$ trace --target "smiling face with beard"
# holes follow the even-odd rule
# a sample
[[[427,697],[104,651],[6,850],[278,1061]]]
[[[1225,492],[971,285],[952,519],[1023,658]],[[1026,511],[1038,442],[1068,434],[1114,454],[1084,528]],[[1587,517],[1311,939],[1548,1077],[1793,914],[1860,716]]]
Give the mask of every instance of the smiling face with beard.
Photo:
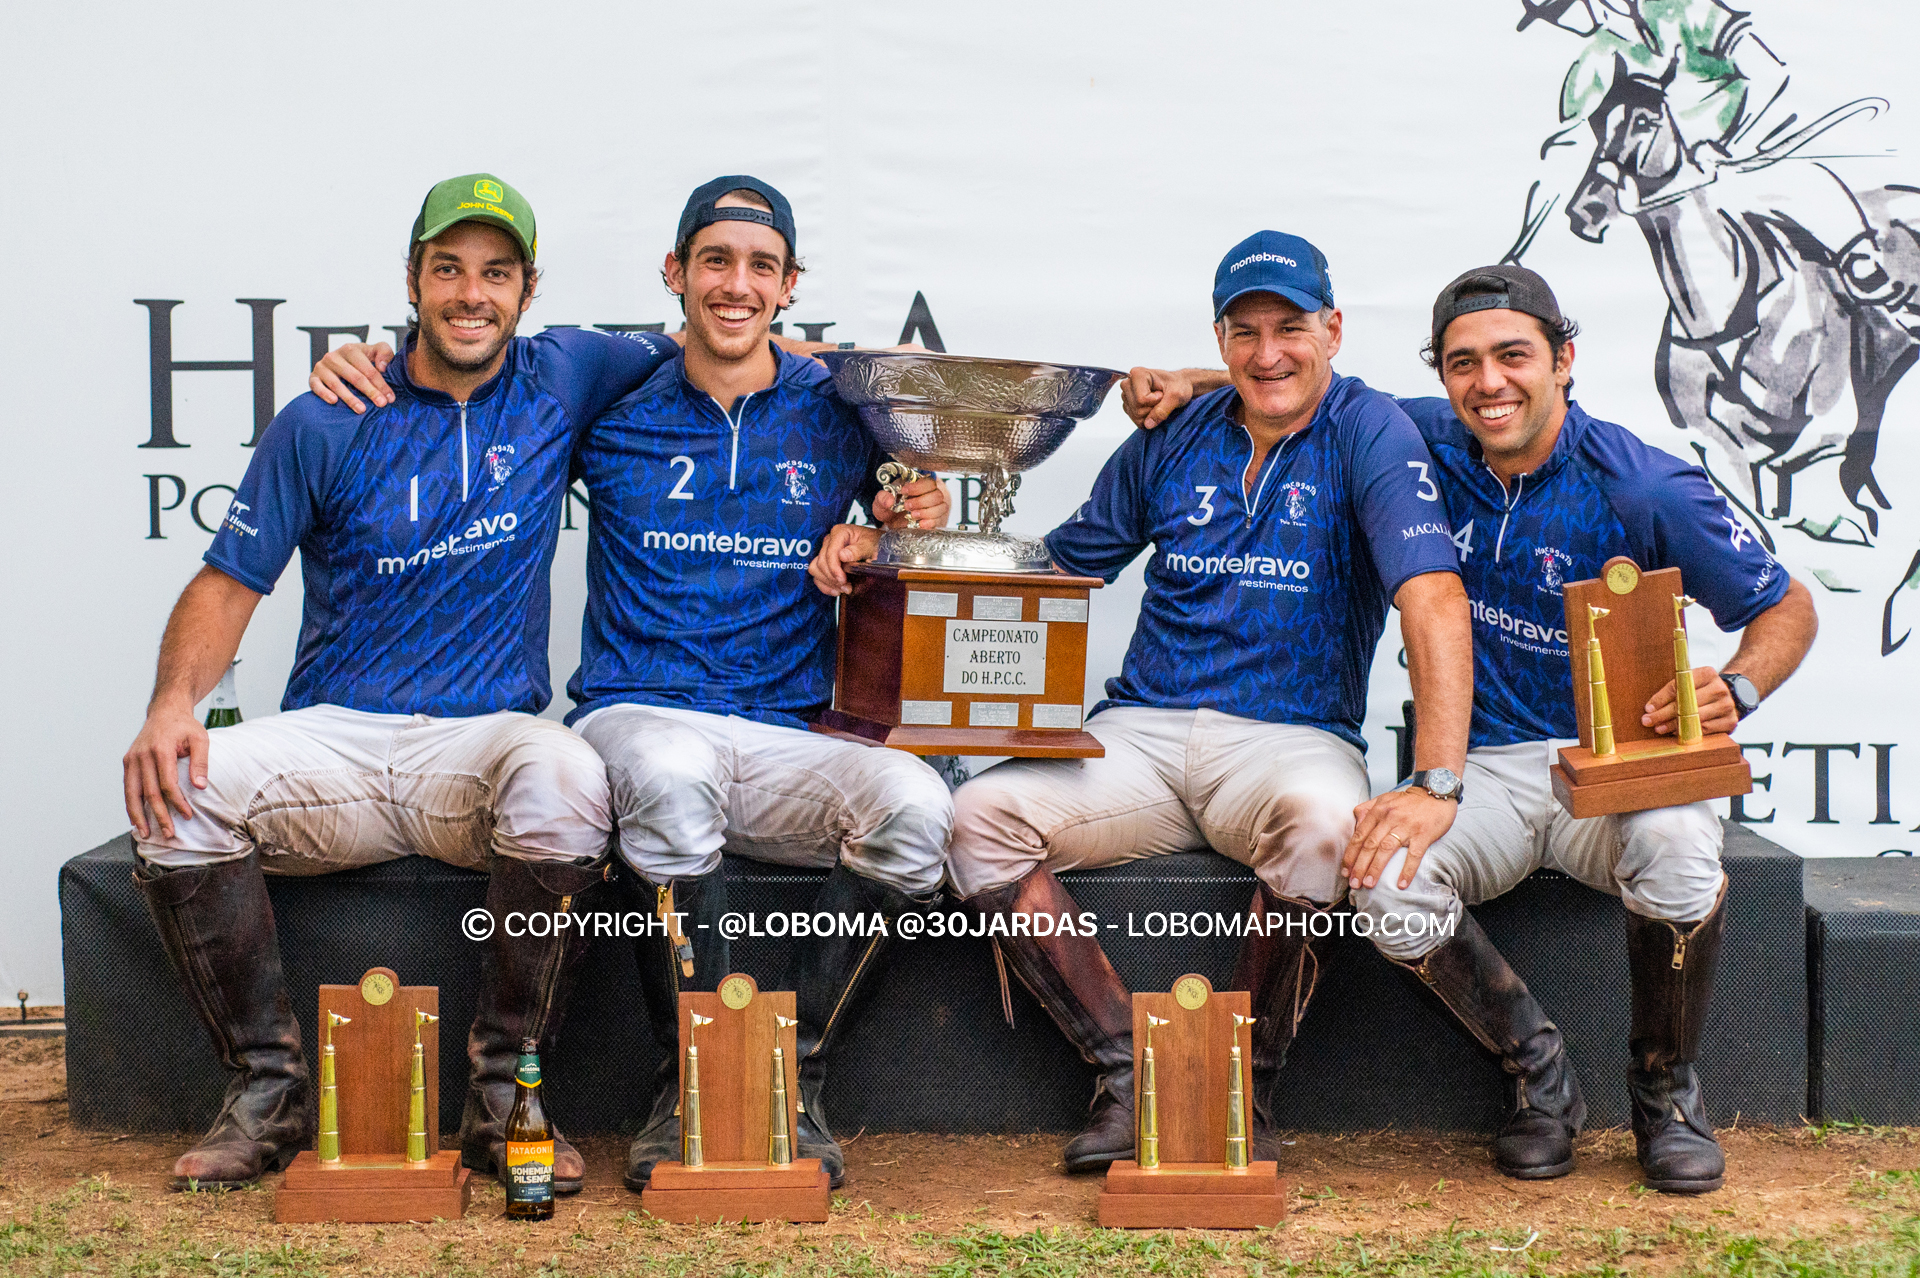
[[[442,391],[461,401],[498,371],[521,314],[531,305],[537,273],[505,230],[483,223],[459,222],[421,248],[417,264],[409,270],[408,295],[419,317],[418,339],[410,350],[408,370],[417,384]]]

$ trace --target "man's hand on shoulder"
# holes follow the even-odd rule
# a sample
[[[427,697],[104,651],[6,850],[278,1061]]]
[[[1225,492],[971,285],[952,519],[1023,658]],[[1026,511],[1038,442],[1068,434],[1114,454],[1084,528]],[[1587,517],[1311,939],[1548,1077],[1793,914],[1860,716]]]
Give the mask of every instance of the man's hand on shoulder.
[[[395,355],[392,347],[385,342],[373,344],[348,343],[329,351],[315,366],[309,378],[309,389],[329,405],[344,401],[355,414],[365,413],[366,405],[351,392],[356,389],[376,406],[384,406],[393,402],[394,394],[382,375]]]
[[[847,565],[872,559],[877,552],[880,536],[878,529],[853,525],[841,524],[831,530],[808,568],[809,575],[822,593],[834,598],[850,593],[851,587],[845,569]]]
[[[1460,806],[1455,800],[1437,798],[1419,786],[1392,790],[1355,807],[1356,829],[1343,856],[1341,869],[1353,889],[1374,887],[1399,849],[1405,846],[1407,853],[1398,881],[1402,890],[1410,885],[1418,866],[1428,848],[1449,830]]]
[[[1164,370],[1135,366],[1121,384],[1123,409],[1140,429],[1152,430],[1183,408],[1194,398],[1228,384],[1228,375],[1222,370],[1200,369]]]
[[[201,790],[207,786],[208,732],[193,715],[193,706],[156,702],[150,709],[141,730],[123,759],[123,780],[127,813],[134,829],[142,839],[154,837],[148,818],[149,813],[162,836],[172,838],[174,831],[171,809],[190,820],[195,814],[178,782],[178,759],[190,758],[189,771],[192,786]]]
[[[876,495],[873,505],[874,517],[889,530],[905,530],[912,526],[924,529],[944,527],[950,514],[951,498],[945,485],[932,477],[924,475],[901,489],[906,500],[903,506],[897,507],[892,493],[884,488]],[[909,524],[909,516],[916,522]]]

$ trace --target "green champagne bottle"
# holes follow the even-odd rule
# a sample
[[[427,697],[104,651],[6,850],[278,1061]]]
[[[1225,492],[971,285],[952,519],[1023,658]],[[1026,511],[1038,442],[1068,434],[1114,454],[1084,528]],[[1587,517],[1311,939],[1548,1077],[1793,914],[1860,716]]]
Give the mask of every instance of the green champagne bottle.
[[[209,701],[209,706],[204,725],[208,730],[239,724],[242,720],[235,684],[235,669],[240,661],[236,658],[221,678]]]
[[[554,1215],[553,1185],[555,1146],[552,1127],[546,1118],[539,1091],[541,1079],[537,1040],[529,1038],[522,1042],[515,1075],[516,1086],[515,1099],[505,1128],[506,1150],[505,1186],[507,1203],[505,1215],[514,1220],[546,1220]]]

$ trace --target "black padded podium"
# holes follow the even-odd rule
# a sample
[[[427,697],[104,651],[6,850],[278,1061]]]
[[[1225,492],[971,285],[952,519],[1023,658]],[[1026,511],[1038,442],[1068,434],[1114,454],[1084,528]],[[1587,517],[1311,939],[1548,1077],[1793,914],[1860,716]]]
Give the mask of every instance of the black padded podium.
[[[1809,988],[1811,996],[1808,1115],[1821,1118],[1898,1125],[1920,1123],[1920,863],[1907,857],[1813,859],[1806,862]]]
[[[1084,1120],[1092,1075],[1016,982],[1014,1027],[1004,1023],[992,956],[984,940],[921,939],[898,943],[871,1012],[853,1031],[831,1077],[825,1108],[835,1130],[983,1133],[1076,1130]],[[179,991],[131,878],[132,841],[126,835],[68,862],[61,872],[71,1113],[79,1126],[119,1130],[198,1131],[212,1120],[224,1084],[205,1036]],[[1303,1130],[1490,1130],[1501,1112],[1500,1070],[1408,976],[1379,957],[1368,941],[1348,934],[1324,944],[1323,979],[1289,1063],[1279,1122]],[[316,986],[351,982],[376,963],[394,968],[406,982],[441,987],[441,1128],[456,1129],[465,1086],[464,1034],[474,1009],[481,947],[461,936],[461,914],[485,901],[485,876],[409,858],[369,869],[313,878],[269,878],[286,970],[311,1056]],[[1701,1066],[1715,1120],[1794,1121],[1806,1100],[1805,918],[1799,858],[1729,825],[1725,860],[1732,882],[1721,991],[1706,1029]],[[1545,871],[1477,913],[1568,1036],[1597,1128],[1626,1122],[1623,1068],[1628,1018],[1624,925],[1618,901]],[[1238,913],[1248,908],[1254,880],[1244,867],[1205,852],[1061,875],[1084,909],[1098,913],[1115,968],[1135,988],[1163,988],[1190,969],[1226,984],[1239,940],[1150,938],[1148,914],[1168,910]],[[636,1000],[631,945],[602,939],[587,954],[561,1037],[546,1061],[551,1113],[569,1131],[631,1130],[657,1055]],[[823,876],[728,858],[731,908],[759,913],[805,909]],[[760,936],[734,942],[734,965],[768,986],[781,974],[790,942]],[[586,899],[575,910],[618,909],[617,902]]]

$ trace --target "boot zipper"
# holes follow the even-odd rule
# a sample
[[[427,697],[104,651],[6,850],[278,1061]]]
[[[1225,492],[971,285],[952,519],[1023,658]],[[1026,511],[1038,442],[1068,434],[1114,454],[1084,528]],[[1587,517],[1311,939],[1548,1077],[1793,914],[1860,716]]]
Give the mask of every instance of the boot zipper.
[[[657,916],[666,920],[671,941],[673,928],[672,892],[670,883],[657,887],[656,908]],[[680,971],[677,963],[670,961],[668,965],[668,973],[677,1013]],[[681,1116],[685,1081],[682,1076],[680,1097],[676,1099],[674,1114],[676,1118]],[[690,963],[688,975],[692,975]],[[675,1065],[677,1074],[679,1062]],[[676,1056],[679,1050],[675,1047]]]
[[[875,935],[862,955],[834,1008],[827,1019],[814,1048],[809,1054],[809,1058],[818,1053],[830,1035],[831,1029],[845,1003],[856,986],[865,967],[875,952],[883,936]]]
[[[1688,934],[1680,933],[1676,930],[1676,943],[1672,960],[1672,969],[1677,970],[1683,969],[1688,940]]]
[[[556,991],[563,953],[566,943],[564,939],[560,939],[554,947],[541,983],[541,994],[535,1010],[534,1022],[527,1036],[540,1040],[544,1039],[545,1027]],[[560,913],[569,913],[572,895],[562,896],[559,908]]]
[[[675,991],[677,996],[679,974],[691,978],[694,974],[694,961],[693,948],[689,939],[680,929],[674,908],[672,886],[671,882],[657,889],[657,914],[664,922],[679,970],[675,975]],[[670,963],[671,970],[676,964]]]

